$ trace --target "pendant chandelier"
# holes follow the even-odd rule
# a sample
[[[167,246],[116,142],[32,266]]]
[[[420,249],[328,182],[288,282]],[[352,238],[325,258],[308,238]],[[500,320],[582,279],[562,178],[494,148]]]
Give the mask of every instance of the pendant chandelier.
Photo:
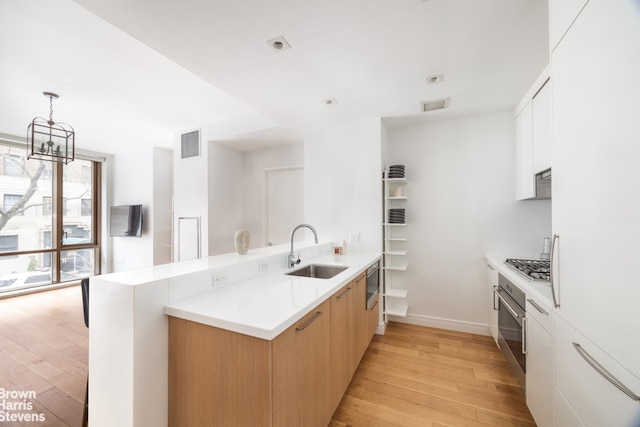
[[[27,159],[31,158],[67,164],[74,159],[75,149],[74,145],[75,135],[73,128],[69,125],[65,123],[57,123],[53,121],[53,112],[52,101],[60,96],[51,92],[43,92],[44,95],[50,99],[50,111],[49,120],[39,117],[34,118],[28,127],[27,144]]]

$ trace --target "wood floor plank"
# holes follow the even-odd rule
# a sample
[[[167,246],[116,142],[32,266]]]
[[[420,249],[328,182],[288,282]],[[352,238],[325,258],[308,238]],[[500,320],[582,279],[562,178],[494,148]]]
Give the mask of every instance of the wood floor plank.
[[[398,425],[444,426],[536,426],[525,404],[524,396],[501,353],[492,338],[454,331],[450,331],[392,322],[384,335],[376,335],[368,348],[332,421],[335,426],[348,425],[352,427],[371,427],[373,419]]]

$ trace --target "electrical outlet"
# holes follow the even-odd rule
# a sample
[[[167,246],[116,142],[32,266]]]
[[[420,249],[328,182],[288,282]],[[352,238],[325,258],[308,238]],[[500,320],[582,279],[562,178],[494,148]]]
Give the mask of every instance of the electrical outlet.
[[[259,266],[259,272],[264,272],[268,270],[269,266],[269,264],[267,263],[260,263]]]
[[[229,276],[227,271],[222,271],[220,272],[214,273],[213,278],[213,287],[225,284],[228,280]]]
[[[353,233],[348,237],[350,237],[349,241],[353,243],[360,243],[360,233]]]

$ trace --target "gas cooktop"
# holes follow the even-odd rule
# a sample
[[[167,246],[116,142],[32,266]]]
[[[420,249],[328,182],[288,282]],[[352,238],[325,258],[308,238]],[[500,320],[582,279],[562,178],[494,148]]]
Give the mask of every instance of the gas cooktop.
[[[539,281],[550,281],[550,261],[548,260],[507,259],[505,263],[515,269],[523,275],[532,280]]]

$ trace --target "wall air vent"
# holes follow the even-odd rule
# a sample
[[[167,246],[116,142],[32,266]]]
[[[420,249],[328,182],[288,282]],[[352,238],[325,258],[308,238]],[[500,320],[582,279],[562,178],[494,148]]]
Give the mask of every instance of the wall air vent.
[[[445,98],[447,99],[443,99],[431,101],[425,101],[421,103],[422,111],[422,112],[426,112],[443,109],[449,107],[450,98]]]
[[[200,130],[196,130],[181,135],[181,158],[183,159],[193,157],[198,157],[200,154]]]

